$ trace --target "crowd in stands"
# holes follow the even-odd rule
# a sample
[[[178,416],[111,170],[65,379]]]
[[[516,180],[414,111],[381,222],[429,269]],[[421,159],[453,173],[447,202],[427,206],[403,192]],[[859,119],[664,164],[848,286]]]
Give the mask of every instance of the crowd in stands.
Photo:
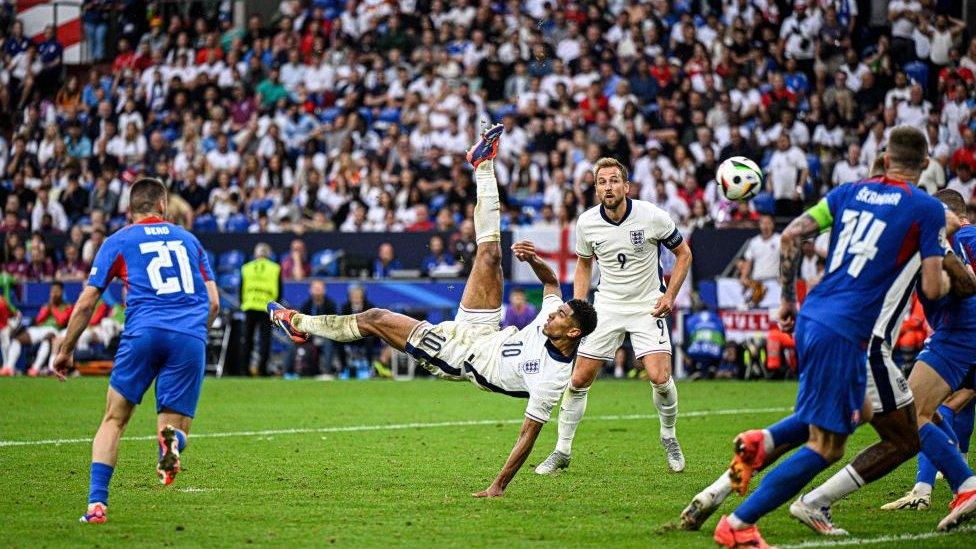
[[[976,146],[973,120],[976,43],[957,16],[958,3],[932,0],[608,0],[588,2],[437,0],[284,0],[273,18],[251,14],[235,25],[230,2],[145,3],[85,0],[82,15],[90,70],[66,70],[53,28],[32,41],[15,18],[3,29],[0,74],[0,168],[5,270],[16,278],[80,278],[105,235],[125,224],[129,184],[142,174],[158,176],[170,187],[172,219],[200,231],[459,231],[471,218],[473,187],[464,153],[488,120],[505,124],[496,172],[503,189],[503,229],[519,224],[567,224],[594,202],[591,163],[606,154],[631,166],[632,194],[660,205],[688,228],[757,221],[759,211],[790,217],[839,182],[864,177],[894,124],[924,126],[934,161],[919,183],[930,190],[949,185],[973,201]],[[747,207],[723,200],[712,178],[719,161],[734,154],[756,158],[766,169],[767,192]],[[426,270],[455,261],[453,242],[441,242]],[[44,238],[51,233],[68,233],[64,249],[48,250]]]

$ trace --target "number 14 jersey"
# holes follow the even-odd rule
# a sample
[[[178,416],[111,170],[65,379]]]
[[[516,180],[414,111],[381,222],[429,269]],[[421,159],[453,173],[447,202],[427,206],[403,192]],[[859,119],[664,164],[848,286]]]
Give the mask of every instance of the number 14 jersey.
[[[143,329],[160,329],[178,332],[206,340],[209,303],[205,282],[215,278],[205,251],[196,237],[183,228],[151,216],[141,222],[123,228],[105,240],[95,257],[87,283],[103,291],[115,277],[122,280],[127,290],[125,328],[126,334],[136,334]]]
[[[942,256],[948,248],[945,232],[945,212],[943,204],[914,185],[886,178],[876,178],[842,185],[829,192],[821,204],[810,211],[823,228],[830,227],[831,235],[824,276],[807,297],[800,310],[800,315],[815,321],[854,343],[863,344],[869,339],[879,318],[888,316],[885,311],[901,309],[915,284],[920,260],[934,256]]]

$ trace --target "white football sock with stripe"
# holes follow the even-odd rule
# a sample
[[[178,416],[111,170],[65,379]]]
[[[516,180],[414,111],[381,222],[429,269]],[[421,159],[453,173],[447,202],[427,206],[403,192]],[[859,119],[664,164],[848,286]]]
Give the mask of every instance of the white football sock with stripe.
[[[474,221],[477,243],[494,242],[500,242],[500,211],[498,185],[494,172],[494,160],[487,160],[480,163],[475,170],[475,176],[477,191],[477,199],[474,214]]]
[[[669,377],[668,381],[662,384],[657,384],[651,383],[653,389],[652,394],[654,403],[658,411],[660,423],[660,437],[672,438],[675,437],[675,429],[678,405],[677,400],[678,396],[675,384],[673,378]]]
[[[866,483],[850,463],[818,487],[801,497],[801,501],[817,509],[829,507],[835,502],[847,496],[862,487]]]
[[[571,455],[571,449],[576,430],[584,414],[587,403],[588,388],[579,389],[569,386],[563,394],[558,421],[558,435],[556,451],[567,455]]]
[[[358,327],[356,315],[330,315],[310,316],[297,313],[292,316],[291,323],[298,331],[327,338],[334,341],[341,342],[355,341],[363,338]]]

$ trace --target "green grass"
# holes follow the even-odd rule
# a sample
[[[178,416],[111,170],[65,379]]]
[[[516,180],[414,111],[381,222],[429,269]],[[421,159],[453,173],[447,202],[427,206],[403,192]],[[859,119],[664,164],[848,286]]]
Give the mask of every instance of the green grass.
[[[699,532],[673,531],[668,527],[691,497],[725,468],[731,455],[731,439],[740,430],[769,424],[785,413],[769,411],[679,418],[679,434],[689,463],[685,474],[668,474],[658,442],[656,419],[605,418],[610,415],[651,414],[653,409],[647,383],[599,381],[591,391],[587,416],[578,433],[571,469],[556,477],[542,478],[530,472],[554,447],[555,421],[545,427],[537,447],[502,499],[481,501],[468,495],[489,485],[514,442],[525,401],[482,392],[467,384],[423,380],[411,382],[333,382],[207,379],[194,430],[196,434],[501,419],[507,423],[340,432],[317,432],[193,438],[184,458],[184,470],[172,487],[159,486],[154,474],[155,441],[124,441],[112,486],[109,523],[99,526],[77,524],[86,502],[90,448],[88,442],[0,447],[0,507],[4,545],[24,547],[75,545],[294,545],[555,546],[594,545],[708,547],[715,517]],[[0,380],[0,441],[90,438],[98,424],[106,386],[105,379],[75,379],[63,384],[47,379]],[[913,464],[870,486],[835,508],[835,519],[859,538],[932,532],[946,509],[948,490],[940,484],[931,511],[884,513],[877,506],[901,494],[913,481]],[[679,383],[681,412],[787,407],[792,403],[795,385],[779,383],[703,383]],[[761,521],[768,541],[786,545],[820,540],[781,509]],[[146,437],[154,433],[153,397],[149,396],[130,424],[127,436]],[[933,547],[973,547],[974,533],[970,531],[910,543]],[[853,450],[874,441],[874,432],[865,428],[853,438]],[[907,541],[875,545],[902,548]],[[727,513],[738,498],[722,507]]]

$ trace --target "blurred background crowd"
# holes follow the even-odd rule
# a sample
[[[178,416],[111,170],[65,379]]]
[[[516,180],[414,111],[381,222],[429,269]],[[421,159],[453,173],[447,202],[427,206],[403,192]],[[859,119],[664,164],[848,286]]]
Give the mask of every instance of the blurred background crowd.
[[[231,2],[86,1],[83,6],[85,69],[65,70],[61,47],[52,29],[28,38],[16,16],[4,17],[0,101],[3,110],[0,167],[6,269],[16,276],[43,278],[80,273],[104,234],[125,223],[128,184],[141,174],[159,175],[172,189],[174,220],[201,231],[456,231],[471,214],[471,180],[462,155],[486,121],[502,121],[506,126],[497,172],[505,190],[503,225],[568,224],[593,201],[591,163],[602,154],[616,157],[632,168],[633,194],[662,206],[688,228],[755,221],[757,211],[789,217],[837,183],[864,176],[893,125],[907,123],[925,128],[934,162],[920,184],[933,189],[950,185],[973,197],[976,156],[972,117],[976,44],[959,18],[962,3],[928,0],[727,0],[554,2],[286,0],[271,19],[253,15],[234,25]],[[767,169],[767,192],[748,208],[723,202],[713,180],[716,164],[732,154],[753,157]],[[71,246],[49,251],[35,233],[71,233]]]
[[[946,0],[603,0],[589,1],[285,0],[258,14],[255,1],[84,0],[80,3],[81,63],[65,63],[65,47],[53,25],[36,34],[26,33],[19,2],[4,2],[0,17],[0,195],[3,268],[8,281],[82,280],[103,239],[126,223],[129,185],[143,174],[160,177],[170,189],[170,217],[198,233],[294,233],[295,241],[276,258],[285,281],[350,272],[315,271],[335,258],[307,248],[303,236],[324,231],[388,233],[432,232],[422,252],[380,244],[357,275],[384,279],[403,271],[399,254],[425,256],[417,275],[461,276],[474,251],[471,215],[475,190],[463,153],[488,122],[505,124],[496,171],[502,187],[503,228],[571,228],[577,215],[594,204],[592,164],[599,156],[615,156],[631,169],[632,195],[663,207],[686,230],[759,227],[730,267],[729,279],[752,293],[741,305],[758,308],[778,270],[778,227],[837,184],[865,177],[895,124],[925,128],[932,162],[918,184],[930,192],[948,185],[976,205],[976,42],[965,22],[965,3]],[[749,204],[728,203],[717,189],[713,174],[721,160],[737,154],[755,159],[766,170],[766,189]],[[825,240],[805,245],[803,279],[815,285],[827,250]],[[248,257],[236,257],[224,265],[229,287],[241,284],[238,271]]]

